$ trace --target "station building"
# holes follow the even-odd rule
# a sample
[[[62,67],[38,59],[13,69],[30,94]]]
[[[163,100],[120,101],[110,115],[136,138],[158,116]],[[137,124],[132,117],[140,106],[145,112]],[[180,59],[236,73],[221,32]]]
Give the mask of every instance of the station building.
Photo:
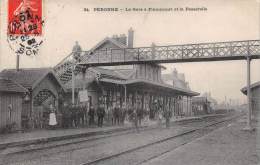
[[[80,101],[78,93],[86,87],[89,98],[89,104],[94,106],[95,109],[100,103],[104,103],[107,109],[109,109],[118,103],[121,107],[124,103],[129,107],[137,106],[145,110],[151,109],[154,104],[158,104],[162,105],[162,108],[170,108],[175,116],[186,115],[192,115],[191,104],[191,97],[199,95],[199,93],[193,91],[188,88],[185,88],[165,83],[162,78],[162,71],[166,68],[161,65],[153,63],[143,64],[98,67],[92,67],[87,69],[84,80],[82,73],[78,74],[75,79],[75,99],[78,104]],[[124,34],[117,36],[107,37],[101,41],[91,49],[92,52],[105,50],[108,51],[111,49],[129,48],[133,47],[133,30],[129,29],[128,38]],[[69,103],[71,101],[72,81],[70,81],[64,85],[67,91],[66,99]],[[99,60],[106,59],[106,54],[98,56]],[[184,102],[188,104],[184,107]],[[184,97],[189,99],[183,100]],[[73,49],[78,49],[74,47]]]
[[[193,91],[188,88],[184,88],[181,86],[165,83],[162,78],[162,71],[166,68],[161,65],[153,63],[142,64],[118,66],[96,67],[87,68],[84,79],[82,73],[75,75],[75,99],[76,104],[81,104],[79,94],[83,89],[87,89],[88,95],[88,101],[83,104],[91,105],[96,109],[100,104],[104,104],[108,113],[110,113],[112,108],[118,104],[121,108],[124,104],[129,108],[137,107],[149,113],[150,118],[156,117],[155,109],[162,111],[166,109],[171,111],[174,116],[193,115],[191,107],[192,101],[191,97],[199,95],[199,93]],[[28,97],[21,102],[22,96],[19,90],[16,95],[20,97],[16,104],[20,108],[17,121],[21,121],[20,127],[24,129],[28,128],[37,129],[46,128],[48,121],[50,105],[54,105],[56,109],[58,124],[60,124],[63,106],[65,102],[72,103],[72,80],[62,84],[52,68],[32,68],[24,69],[4,69],[0,74],[0,76],[16,83],[24,90]],[[124,35],[115,36],[111,37],[107,37],[101,41],[90,50],[93,52],[103,50],[109,51],[111,49],[133,47],[133,30],[130,28],[128,36]],[[73,47],[73,52],[82,50],[78,44]],[[108,58],[105,56],[99,56],[100,60]],[[77,59],[77,53],[73,58]],[[1,104],[1,117],[2,115],[2,106]],[[183,98],[190,98],[185,100]]]

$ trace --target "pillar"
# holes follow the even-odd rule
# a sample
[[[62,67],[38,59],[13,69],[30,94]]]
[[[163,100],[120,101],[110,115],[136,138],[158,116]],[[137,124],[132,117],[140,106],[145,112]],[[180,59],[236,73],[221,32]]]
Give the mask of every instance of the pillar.
[[[126,109],[127,103],[127,89],[125,84],[124,87],[124,97],[125,107]]]
[[[243,129],[248,130],[252,130],[251,121],[252,106],[251,105],[252,101],[251,103],[251,91],[250,87],[251,81],[251,75],[250,75],[251,73],[250,68],[251,60],[249,56],[247,58],[247,95],[248,109],[248,113],[247,124],[246,128]]]
[[[73,64],[71,71],[72,69],[72,104],[76,103],[75,102],[75,77],[74,73],[75,67]]]

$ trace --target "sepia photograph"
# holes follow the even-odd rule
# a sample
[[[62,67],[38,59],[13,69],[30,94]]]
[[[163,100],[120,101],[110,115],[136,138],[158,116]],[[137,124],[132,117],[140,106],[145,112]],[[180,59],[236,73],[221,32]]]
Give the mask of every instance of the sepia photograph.
[[[260,0],[123,0],[0,0],[0,165],[205,165],[260,165],[260,80]]]

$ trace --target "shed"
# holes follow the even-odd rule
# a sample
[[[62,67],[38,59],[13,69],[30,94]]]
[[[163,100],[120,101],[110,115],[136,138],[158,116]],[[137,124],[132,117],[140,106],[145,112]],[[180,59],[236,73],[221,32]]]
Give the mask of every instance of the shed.
[[[256,82],[250,85],[251,92],[252,106],[253,113],[255,113],[260,110],[260,81],[259,81],[257,82]],[[241,90],[241,91],[243,94],[247,95],[247,87],[243,87]]]
[[[0,77],[0,129],[2,129],[9,125],[9,126],[15,123],[16,127],[20,130],[22,122],[21,118],[22,108],[22,104],[24,100],[25,95],[28,91],[28,90],[19,84],[11,80]]]
[[[58,101],[61,93],[65,91],[60,81],[56,77],[52,69],[50,68],[29,68],[27,69],[19,69],[19,72],[15,69],[6,69],[1,72],[0,75],[1,76],[10,80],[14,81],[18,83],[29,91],[30,101],[23,103],[22,110],[22,118],[28,124],[23,124],[27,126],[27,127],[40,128],[44,127],[48,113],[49,104],[54,104],[58,112],[59,110],[59,105]]]

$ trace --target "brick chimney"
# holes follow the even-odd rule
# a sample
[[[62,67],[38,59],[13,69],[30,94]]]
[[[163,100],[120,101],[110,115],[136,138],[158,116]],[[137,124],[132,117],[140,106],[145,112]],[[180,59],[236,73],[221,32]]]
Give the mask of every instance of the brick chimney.
[[[128,31],[128,48],[133,48],[134,32],[134,31],[131,27]]]

